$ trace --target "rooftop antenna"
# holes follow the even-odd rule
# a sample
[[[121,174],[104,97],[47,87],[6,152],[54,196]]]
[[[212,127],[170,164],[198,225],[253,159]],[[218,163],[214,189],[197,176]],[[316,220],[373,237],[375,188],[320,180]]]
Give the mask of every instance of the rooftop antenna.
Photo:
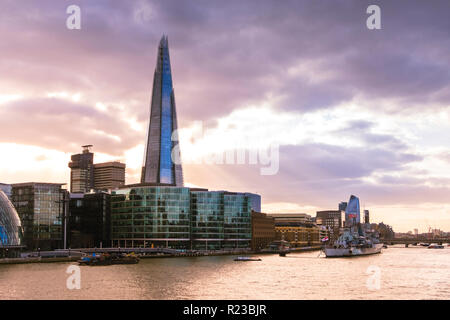
[[[92,146],[94,145],[83,145],[82,147],[83,149],[83,153],[88,153],[90,152],[90,148],[94,147]]]

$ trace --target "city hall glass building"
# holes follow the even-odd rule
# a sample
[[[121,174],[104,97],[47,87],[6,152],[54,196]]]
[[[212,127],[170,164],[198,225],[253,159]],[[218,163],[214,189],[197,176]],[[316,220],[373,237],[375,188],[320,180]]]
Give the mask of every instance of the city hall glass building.
[[[6,248],[10,247],[19,246],[22,244],[22,239],[23,235],[22,231],[21,222],[17,212],[5,193],[0,189],[0,248]]]
[[[146,185],[140,184],[112,191],[111,205],[112,245],[116,247],[165,247],[179,249],[215,250],[225,248],[249,248],[251,239],[251,206],[249,196],[243,193],[235,193],[223,191],[210,191],[203,189],[157,185]]]

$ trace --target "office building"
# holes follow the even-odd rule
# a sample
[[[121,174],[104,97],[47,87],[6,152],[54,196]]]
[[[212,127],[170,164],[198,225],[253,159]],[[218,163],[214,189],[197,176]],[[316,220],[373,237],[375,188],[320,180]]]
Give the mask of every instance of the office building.
[[[191,189],[190,195],[191,223],[191,236],[192,234],[191,245],[191,249],[219,249],[223,246],[224,236],[224,193],[219,191],[215,192],[210,192],[205,189]]]
[[[263,213],[252,211],[251,217],[252,219],[252,234],[251,249],[257,251],[266,248],[275,240],[275,225],[274,218],[267,215]]]
[[[251,193],[245,193],[245,195],[247,195],[249,197],[251,205],[251,210],[255,211],[256,212],[261,212],[261,197],[259,194]]]
[[[275,224],[279,224],[281,223],[287,225],[292,224],[294,225],[299,223],[302,224],[312,224],[312,220],[311,216],[305,213],[267,213],[267,216],[272,217],[274,218]]]
[[[71,161],[68,165],[71,170],[70,179],[70,192],[75,193],[84,193],[89,191],[94,188],[94,166],[93,162],[94,154],[90,151],[91,145],[85,145],[81,154],[76,154],[71,156]]]
[[[84,194],[70,194],[69,209],[70,214],[67,233],[68,235],[68,247],[73,248],[87,248],[109,246],[111,242],[110,232],[111,230],[110,213],[111,209],[110,200],[110,194],[103,192],[95,192]]]
[[[12,184],[12,202],[20,218],[23,229],[23,233],[24,243],[29,250],[38,249],[44,250],[51,249],[63,248],[63,230],[64,216],[67,211],[66,206],[68,199],[68,192],[61,187],[65,184],[59,183],[41,183],[32,182],[24,183]]]
[[[370,217],[369,210],[364,210],[364,223],[366,224],[370,224]]]
[[[128,186],[112,191],[111,202],[112,245],[118,247],[166,247],[182,249],[195,249],[199,250],[229,248],[249,248],[251,239],[251,222],[250,199],[243,193],[237,193],[222,191],[209,191],[205,189],[169,186],[137,184]]]
[[[320,245],[320,228],[314,224],[310,215],[303,213],[271,213],[266,215],[274,218],[275,228],[275,237],[277,241],[283,240],[289,242],[291,247],[299,247],[315,245]]]
[[[338,210],[326,210],[324,211],[320,211],[316,212],[316,220],[315,222],[319,225],[327,226],[333,229],[338,229],[342,227],[342,218],[343,212]]]
[[[229,249],[232,248],[249,248],[251,240],[251,205],[249,197],[245,193],[229,192],[224,192],[224,243],[223,248]]]
[[[69,164],[71,171],[70,187],[71,193],[88,193],[94,190],[104,191],[120,187],[125,184],[125,173],[126,165],[117,161],[112,162],[98,163],[94,164],[94,153],[90,152],[92,145],[85,145],[81,154],[76,154],[71,156],[71,161]]]
[[[353,195],[351,195],[351,196],[345,211],[345,218],[346,224],[355,224],[360,223],[360,205],[359,198]]]
[[[343,221],[342,217],[344,212],[337,210],[327,210],[323,211],[318,211],[316,214],[316,223],[317,225],[325,227],[327,230],[331,239],[334,240],[339,236],[339,230],[343,225]]]
[[[282,240],[287,241],[290,245],[290,247],[301,247],[317,245],[321,245],[320,237],[321,231],[320,227],[312,224],[308,225],[299,224],[297,225],[292,224],[286,225],[275,223],[275,237],[278,241]]]
[[[108,162],[102,163],[94,164],[94,190],[101,190],[105,191],[121,187],[125,184],[125,172],[126,166],[124,163],[116,162]]]
[[[340,211],[344,211],[344,213],[347,207],[347,202],[340,202],[338,206],[338,210]]]
[[[173,87],[167,35],[163,36],[160,42],[158,49],[156,67],[154,74],[150,116],[149,127],[141,178],[141,183],[152,183],[170,185],[181,187],[183,186],[183,176],[180,156],[178,152],[174,152],[178,159],[172,159],[172,151],[179,150],[177,135],[177,121],[174,90]]]

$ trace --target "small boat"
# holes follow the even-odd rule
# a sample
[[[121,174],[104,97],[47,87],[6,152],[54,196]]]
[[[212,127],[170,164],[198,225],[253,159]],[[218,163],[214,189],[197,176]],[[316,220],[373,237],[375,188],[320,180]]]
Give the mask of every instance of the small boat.
[[[432,244],[428,246],[428,249],[444,249],[444,246],[442,245],[436,244]]]
[[[236,258],[235,257],[234,261],[263,261],[259,258],[255,258],[249,257],[240,256]]]

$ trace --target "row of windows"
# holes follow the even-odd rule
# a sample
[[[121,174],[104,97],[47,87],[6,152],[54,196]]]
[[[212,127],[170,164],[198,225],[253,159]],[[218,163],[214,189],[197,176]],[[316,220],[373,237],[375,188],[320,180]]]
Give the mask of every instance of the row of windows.
[[[183,201],[174,199],[176,200],[158,200],[152,201],[154,200],[138,201],[128,201],[112,202],[111,205],[112,208],[118,208],[139,207],[168,207],[172,206],[179,207],[185,207],[189,208],[190,207],[190,203],[187,199],[187,201],[183,200]]]
[[[190,191],[190,189],[189,188],[173,187],[145,187],[143,188],[137,188],[117,190],[113,191],[113,197],[117,197],[120,195],[125,195],[130,197],[142,195],[153,194],[184,194],[189,195]]]
[[[175,227],[155,227],[151,228],[147,227],[141,227],[119,226],[113,226],[113,233],[121,233],[125,232],[140,233],[158,233],[167,232],[184,233],[188,233],[190,232],[189,227],[185,226]]]

